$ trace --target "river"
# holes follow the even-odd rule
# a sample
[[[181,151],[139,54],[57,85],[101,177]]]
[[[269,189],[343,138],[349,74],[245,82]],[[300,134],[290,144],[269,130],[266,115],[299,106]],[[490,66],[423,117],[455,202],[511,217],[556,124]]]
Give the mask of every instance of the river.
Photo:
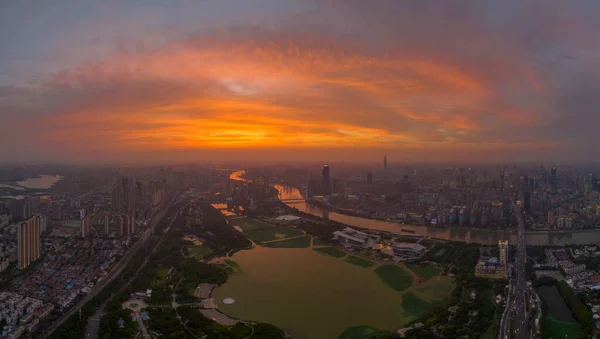
[[[403,235],[411,235],[428,237],[447,240],[485,244],[497,244],[499,240],[508,240],[512,244],[516,244],[516,233],[495,230],[475,229],[460,227],[431,227],[420,225],[410,225],[351,216],[327,210],[308,203],[295,201],[286,204],[303,212],[352,226],[395,233]],[[576,231],[553,232],[543,231],[529,231],[526,235],[526,244],[531,245],[560,245],[600,243],[600,230],[578,230]],[[302,199],[302,194],[297,188],[286,185],[273,185],[280,193],[279,198],[283,200]],[[234,180],[244,180],[241,176],[245,171],[233,172],[230,178]],[[415,233],[402,232],[402,230],[411,230]]]

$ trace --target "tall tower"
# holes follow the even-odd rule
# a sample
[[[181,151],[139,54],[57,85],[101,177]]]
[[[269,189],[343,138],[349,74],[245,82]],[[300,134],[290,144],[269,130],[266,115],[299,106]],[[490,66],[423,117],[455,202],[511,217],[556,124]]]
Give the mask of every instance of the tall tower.
[[[110,227],[110,217],[108,213],[105,214],[104,223],[104,231],[105,235],[108,235],[110,232],[109,225]]]
[[[557,191],[557,179],[556,166],[553,166],[551,170],[551,180],[550,178],[551,184],[551,188],[553,193],[556,193]]]
[[[502,241],[501,239],[498,243],[499,249],[499,261],[501,265],[505,267],[507,266],[508,252],[508,241]]]
[[[40,257],[40,227],[41,217],[37,215],[23,222],[19,223],[17,227],[18,239],[18,265],[19,269],[23,269],[30,265],[34,261]]]
[[[323,193],[324,195],[328,195],[332,192],[331,191],[330,172],[329,165],[325,164],[322,171],[322,187]]]
[[[387,169],[387,156],[384,155],[383,164],[383,168],[386,169]]]
[[[81,237],[86,237],[89,235],[91,228],[91,219],[89,215],[85,215],[81,220]]]

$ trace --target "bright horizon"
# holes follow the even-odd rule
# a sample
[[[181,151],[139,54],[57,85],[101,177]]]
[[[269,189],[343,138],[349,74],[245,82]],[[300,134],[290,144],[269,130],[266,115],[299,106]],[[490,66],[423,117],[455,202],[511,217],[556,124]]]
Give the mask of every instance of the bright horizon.
[[[79,1],[59,1],[32,6],[20,1],[9,0],[0,4],[0,44],[11,47],[0,58],[0,158],[5,162],[137,163],[250,161],[378,163],[387,154],[390,163],[435,162],[468,163],[531,162],[591,162],[599,156],[600,74],[597,34],[600,30],[600,4],[587,1],[501,2],[473,1],[462,4],[384,1],[312,1],[174,2],[146,1],[142,3],[113,1],[84,5]]]

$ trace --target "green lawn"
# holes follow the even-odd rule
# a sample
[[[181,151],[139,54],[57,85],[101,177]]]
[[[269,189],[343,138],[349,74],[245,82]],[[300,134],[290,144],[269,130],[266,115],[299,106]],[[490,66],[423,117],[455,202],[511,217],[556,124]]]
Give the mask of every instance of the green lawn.
[[[355,256],[351,255],[345,258],[346,263],[347,262],[364,268],[367,268],[372,267],[375,263],[371,261]]]
[[[190,256],[197,260],[201,260],[212,253],[211,249],[205,246],[198,245],[194,245],[190,247],[188,247],[190,250]]]
[[[245,232],[256,231],[254,230],[273,228],[273,227],[258,220],[249,218],[238,218],[236,219],[230,219],[229,221],[232,225],[237,226],[238,226]]]
[[[408,288],[412,285],[412,279],[410,275],[406,271],[399,267],[394,265],[383,265],[375,269],[376,274],[390,287],[398,291],[402,291]]]
[[[367,339],[372,338],[377,335],[391,335],[391,332],[381,331],[373,327],[367,326],[356,326],[347,329],[342,333],[338,337],[338,339]]]
[[[257,229],[250,231],[243,232],[252,240],[257,243],[261,243],[266,241],[270,241],[288,238],[298,236],[305,234],[301,230],[291,227],[279,227],[275,228],[270,226],[269,228]]]
[[[266,247],[277,248],[306,248],[310,246],[311,237],[307,235],[305,236],[288,240],[284,240],[275,242],[267,243],[263,244],[262,246]]]
[[[239,272],[241,271],[241,267],[238,263],[234,261],[229,259],[226,259],[224,260],[227,265],[229,271],[234,273]]]
[[[433,309],[438,305],[444,302],[444,300],[438,300],[426,301],[420,298],[413,293],[409,292],[405,294],[404,293],[403,298],[402,307],[403,311],[414,317],[421,317],[429,311]]]
[[[427,280],[428,280],[435,277],[439,275],[441,271],[440,269],[428,266],[407,265],[407,267],[421,277]]]
[[[344,251],[334,247],[321,247],[319,248],[313,248],[314,251],[328,255],[332,256],[336,258],[341,258],[347,255]]]
[[[168,274],[169,268],[163,266],[159,268],[158,268],[156,273],[158,281],[155,283],[159,284],[164,283],[166,280],[168,276]]]
[[[313,237],[313,246],[327,246],[331,244],[331,242],[326,241],[318,237],[314,236]]]
[[[546,325],[546,331],[548,336],[554,338],[580,338],[583,334],[579,324],[577,323],[559,321],[549,314],[547,314],[544,320]]]

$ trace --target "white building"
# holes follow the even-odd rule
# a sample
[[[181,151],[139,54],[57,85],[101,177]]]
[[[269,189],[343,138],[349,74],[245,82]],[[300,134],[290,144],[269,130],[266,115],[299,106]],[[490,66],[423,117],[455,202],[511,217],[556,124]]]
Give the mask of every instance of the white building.
[[[421,255],[425,253],[427,248],[419,244],[413,243],[394,243],[391,245],[394,255],[398,256],[416,258],[420,257]]]
[[[333,240],[337,240],[344,245],[349,246],[356,246],[366,248],[371,248],[377,244],[381,240],[381,236],[369,234],[359,231],[358,231],[348,227],[342,230],[334,232]]]

